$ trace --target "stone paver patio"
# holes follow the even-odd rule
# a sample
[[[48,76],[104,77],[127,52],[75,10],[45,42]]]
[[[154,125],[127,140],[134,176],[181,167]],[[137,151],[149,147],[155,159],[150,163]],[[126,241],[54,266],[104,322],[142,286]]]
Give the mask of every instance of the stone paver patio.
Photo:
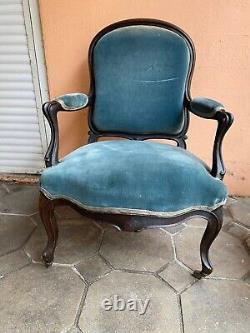
[[[122,333],[173,333],[218,332],[237,333],[250,332],[250,198],[229,199],[225,212],[224,225],[210,252],[214,270],[211,276],[198,281],[191,274],[192,270],[200,267],[199,250],[199,243],[206,224],[204,220],[194,219],[181,226],[133,233],[120,232],[105,224],[99,224],[84,217],[67,207],[61,207],[56,211],[59,227],[59,241],[55,256],[55,263],[48,269],[41,263],[41,253],[46,240],[46,236],[38,214],[38,185],[19,185],[0,183],[0,333]],[[102,305],[104,300],[114,300],[115,295],[122,300],[149,300],[145,314],[140,314],[139,308],[127,308],[123,311],[105,310]]]

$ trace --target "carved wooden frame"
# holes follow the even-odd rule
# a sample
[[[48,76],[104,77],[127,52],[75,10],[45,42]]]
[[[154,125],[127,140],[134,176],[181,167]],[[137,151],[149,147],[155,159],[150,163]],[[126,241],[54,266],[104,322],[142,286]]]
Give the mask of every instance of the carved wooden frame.
[[[90,45],[89,54],[90,84],[89,103],[84,107],[90,107],[88,121],[90,130],[88,143],[96,142],[99,137],[121,137],[133,140],[162,139],[174,140],[182,148],[186,149],[186,135],[189,124],[189,114],[191,98],[190,93],[191,80],[194,68],[195,60],[195,51],[193,43],[189,36],[178,27],[172,24],[162,21],[150,19],[131,19],[115,23],[100,31],[95,37]],[[162,27],[175,32],[182,36],[186,41],[190,50],[190,64],[185,92],[184,109],[184,113],[185,119],[183,127],[179,134],[175,135],[170,135],[166,133],[158,134],[154,134],[150,133],[143,135],[114,132],[100,132],[94,126],[92,120],[95,95],[95,87],[93,63],[93,49],[100,38],[107,33],[115,29],[130,25],[150,25]],[[166,218],[151,216],[99,213],[94,213],[84,209],[69,201],[64,199],[58,199],[52,200],[48,198],[41,191],[40,198],[40,215],[45,227],[48,237],[48,241],[43,253],[43,259],[46,266],[50,266],[52,264],[58,236],[58,228],[54,213],[54,208],[59,205],[70,205],[84,215],[100,221],[104,221],[113,225],[124,231],[139,231],[146,228],[150,228],[161,227],[183,222],[190,218],[198,216],[207,220],[207,226],[200,244],[200,253],[202,265],[202,269],[193,273],[196,278],[200,278],[209,274],[212,272],[212,267],[209,257],[209,248],[221,229],[223,217],[223,208],[220,207],[213,211],[197,210],[193,210],[189,212]],[[218,121],[218,125],[215,138],[213,150],[213,164],[210,172],[212,176],[223,179],[225,172],[221,149],[222,141],[225,134],[231,125],[233,121],[232,115],[224,110],[220,110],[212,115],[209,119],[213,119]],[[54,100],[43,105],[43,112],[49,123],[51,130],[51,141],[45,156],[45,161],[47,168],[58,163],[58,154],[59,140],[57,114],[60,111],[70,111],[64,109],[59,102]],[[201,114],[196,115],[207,118]]]

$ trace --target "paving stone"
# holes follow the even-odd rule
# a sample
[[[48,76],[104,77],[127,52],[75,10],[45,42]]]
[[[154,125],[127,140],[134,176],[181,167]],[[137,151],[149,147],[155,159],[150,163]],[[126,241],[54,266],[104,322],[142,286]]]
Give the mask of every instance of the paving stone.
[[[184,229],[186,227],[183,224],[179,223],[177,224],[163,228],[166,231],[172,234],[175,234]]]
[[[214,270],[212,276],[235,278],[241,278],[249,270],[250,264],[250,257],[247,252],[241,241],[227,233],[221,231],[210,248],[210,257]],[[175,236],[177,258],[193,270],[196,270],[201,268],[199,249],[200,243],[204,230],[204,228],[187,228],[183,231]]]
[[[237,202],[237,198],[233,197],[228,197],[225,205],[226,208],[233,204],[235,204]]]
[[[7,189],[5,188],[1,182],[0,183],[0,206],[1,208],[1,203],[3,199],[3,198],[6,194],[7,193]]]
[[[228,224],[222,229],[227,232],[233,236],[238,238],[242,240],[246,239],[250,233],[250,229],[247,228],[237,224],[233,222]]]
[[[114,229],[110,229],[105,232],[100,252],[115,268],[136,270],[143,271],[155,271],[173,259],[173,252],[171,238],[165,231],[159,229],[149,230],[145,230],[136,233],[130,232],[118,231]]]
[[[99,255],[93,257],[85,259],[75,266],[80,273],[87,281],[92,282],[111,271],[109,267]]]
[[[111,224],[100,220],[95,220],[95,222],[98,226],[100,228],[103,230],[113,229],[118,230],[119,230],[117,226]]]
[[[135,333],[148,332],[153,333],[172,332],[170,333],[180,332],[180,316],[177,299],[175,292],[163,282],[151,275],[117,272],[112,272],[90,286],[85,302],[79,322],[79,326],[84,333],[112,333],[110,332],[120,333],[131,332]],[[142,300],[144,302],[149,298],[149,304],[145,313],[140,315],[138,311],[130,311],[126,308],[122,311],[116,311],[112,309],[108,311],[102,307],[102,303],[105,299],[114,300],[115,294],[126,301],[131,300]]]
[[[74,209],[69,206],[65,205],[67,206],[57,206],[55,210],[58,217],[64,219],[68,218],[79,219],[84,218],[81,214]]]
[[[85,286],[83,282],[73,271],[67,268],[55,267],[48,269],[41,265],[35,265],[33,264],[13,274],[7,276],[0,280],[0,313],[1,331],[6,333],[17,332],[28,332],[45,333],[43,332],[58,333],[73,325],[74,320]]]
[[[30,216],[30,217],[35,224],[39,226],[39,225],[43,225],[43,224],[40,217],[39,213],[37,213],[35,214]]]
[[[182,267],[175,261],[172,261],[159,275],[173,287],[177,292],[181,292],[187,287],[197,280],[186,270],[186,269]]]
[[[181,297],[182,301],[185,333],[201,332],[236,333],[236,332],[243,333],[249,332],[250,322],[250,286],[241,281],[219,280],[203,279],[184,292]]]
[[[30,215],[38,211],[39,189],[37,185],[8,185],[9,192],[7,192],[2,196],[0,206],[0,212],[5,213],[10,213]]]
[[[81,219],[82,220],[74,219],[66,219],[58,221],[59,234],[58,243],[56,249],[54,263],[72,264],[94,255],[98,251],[102,236],[101,230],[87,220]],[[27,244],[26,243],[25,249],[35,261],[41,261],[41,255],[47,241],[47,237],[43,225],[40,225],[36,230]]]
[[[6,215],[0,215],[0,256],[4,255],[17,249],[24,245],[31,233],[35,228],[34,224],[29,217],[22,216]]]
[[[236,204],[230,206],[229,209],[232,215],[233,219],[234,219],[239,222],[240,222],[249,228],[250,228],[250,198],[238,198],[237,203],[234,203]]]
[[[245,205],[246,206],[248,206],[249,208],[250,204],[250,197],[238,197],[237,200],[238,201]]]
[[[250,270],[244,278],[244,281],[250,285]]]
[[[232,223],[234,221],[230,212],[229,209],[224,209],[223,214],[223,226],[225,226]]]
[[[246,244],[249,250],[250,250],[250,237],[248,237],[246,241]]]
[[[192,227],[200,227],[204,228],[207,224],[207,223],[206,219],[198,217],[196,217],[191,219],[186,222],[186,225]],[[233,221],[232,217],[227,209],[224,209],[223,212],[223,225],[225,225],[229,223],[233,222]]]
[[[188,226],[196,227],[200,227],[204,228],[206,226],[207,222],[205,219],[197,217],[194,218],[190,219],[186,222],[187,227]]]
[[[82,333],[82,332],[79,328],[75,327],[73,327],[69,329],[66,333]]]
[[[20,269],[26,265],[30,263],[30,261],[29,259],[22,250],[20,250],[1,257],[0,258],[0,275],[5,275],[12,272],[17,270]]]

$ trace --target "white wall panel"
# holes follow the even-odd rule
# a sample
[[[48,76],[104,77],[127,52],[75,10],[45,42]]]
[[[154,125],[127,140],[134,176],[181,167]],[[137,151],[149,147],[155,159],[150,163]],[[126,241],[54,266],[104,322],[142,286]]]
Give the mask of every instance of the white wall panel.
[[[39,85],[39,79],[35,54],[35,50],[32,31],[32,26],[30,9],[28,0],[0,0],[0,172],[27,173],[38,173],[44,166],[43,158],[46,144],[44,144],[44,129],[43,118],[41,114],[41,97],[39,89],[35,88]]]

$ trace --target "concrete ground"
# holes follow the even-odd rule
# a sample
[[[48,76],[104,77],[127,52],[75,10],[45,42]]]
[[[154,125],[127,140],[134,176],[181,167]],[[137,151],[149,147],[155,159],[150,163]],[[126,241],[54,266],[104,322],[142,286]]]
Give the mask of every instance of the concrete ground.
[[[211,248],[211,259],[214,265],[214,271],[211,276],[198,281],[191,274],[192,270],[200,267],[199,252],[199,244],[206,222],[200,219],[194,219],[181,226],[175,226],[164,229],[150,230],[134,233],[120,232],[109,226],[97,223],[81,216],[76,212],[66,207],[62,207],[56,211],[59,224],[59,239],[54,265],[47,270],[41,262],[41,254],[46,240],[46,236],[38,214],[38,185],[13,185],[0,183],[0,333],[7,333],[67,333],[133,333],[218,332],[237,333],[250,332],[250,198],[230,199],[226,207],[223,229]],[[144,303],[148,305],[143,315],[141,310]]]

